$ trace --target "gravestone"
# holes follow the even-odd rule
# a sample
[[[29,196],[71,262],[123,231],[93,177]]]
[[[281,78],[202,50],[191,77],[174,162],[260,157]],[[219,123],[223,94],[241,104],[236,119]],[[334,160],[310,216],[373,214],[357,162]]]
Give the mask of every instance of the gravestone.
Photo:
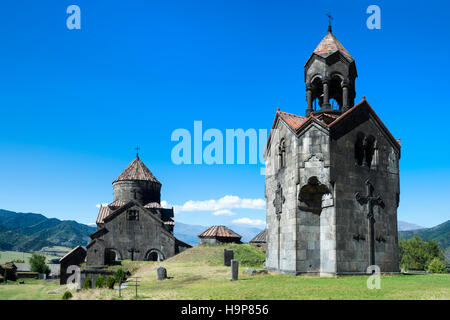
[[[234,257],[234,251],[231,249],[224,249],[224,264],[225,266],[229,266],[231,265],[231,261]]]
[[[238,276],[239,262],[238,260],[233,260],[235,259],[231,260],[231,270],[232,276],[231,280],[233,281],[238,280]]]
[[[166,268],[160,266],[160,267],[157,268],[157,276],[158,280],[163,280],[167,278],[167,272]]]

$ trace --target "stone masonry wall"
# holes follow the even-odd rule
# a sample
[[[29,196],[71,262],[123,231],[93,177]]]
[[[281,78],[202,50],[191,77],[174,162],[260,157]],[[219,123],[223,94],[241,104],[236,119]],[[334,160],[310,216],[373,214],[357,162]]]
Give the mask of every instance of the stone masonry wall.
[[[320,201],[320,194],[318,206],[322,207],[320,212],[311,212],[312,209],[305,203],[299,202],[297,222],[297,255],[296,268],[297,274],[304,273],[316,274],[327,273],[333,274],[336,270],[335,217],[335,211],[333,205],[333,189],[329,182],[330,178],[330,160],[329,139],[328,132],[319,126],[312,126],[300,136],[299,141],[298,153],[299,161],[298,165],[299,171],[299,195],[308,182],[312,177],[316,177],[319,183],[330,192],[322,195],[322,201]]]
[[[335,183],[336,221],[337,229],[337,273],[343,273],[366,272],[369,262],[369,225],[367,217],[367,205],[360,205],[355,198],[356,191],[366,196],[366,180],[369,179],[374,187],[374,195],[380,195],[385,204],[385,208],[374,206],[375,228],[375,238],[382,238],[386,241],[375,241],[375,263],[380,266],[382,272],[398,272],[397,200],[399,194],[398,153],[374,121],[369,119],[341,137],[332,139],[331,150],[332,179]],[[355,154],[355,144],[358,132],[375,137],[377,145],[372,167],[356,165]],[[366,240],[354,240],[355,235],[362,235]]]

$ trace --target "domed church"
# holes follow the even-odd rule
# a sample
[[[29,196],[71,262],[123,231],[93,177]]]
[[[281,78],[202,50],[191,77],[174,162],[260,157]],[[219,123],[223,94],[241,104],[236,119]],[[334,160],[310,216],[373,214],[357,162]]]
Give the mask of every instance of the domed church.
[[[176,254],[191,246],[175,238],[173,234],[174,223],[174,213],[173,208],[169,209],[163,208],[160,203],[161,184],[140,159],[138,153],[135,158],[113,183],[113,202],[100,208],[96,222],[97,230],[90,236],[92,240],[87,246],[87,254],[86,261],[88,265],[104,265],[113,264],[118,260],[140,260],[161,261]]]

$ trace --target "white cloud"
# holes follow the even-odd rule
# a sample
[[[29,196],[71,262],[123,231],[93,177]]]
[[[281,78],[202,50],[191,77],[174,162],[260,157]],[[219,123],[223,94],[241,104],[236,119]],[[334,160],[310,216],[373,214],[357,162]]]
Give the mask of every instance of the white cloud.
[[[182,205],[178,205],[174,206],[175,211],[179,212],[196,211],[217,211],[227,209],[256,209],[261,210],[265,209],[265,205],[266,203],[264,199],[256,199],[240,198],[239,196],[227,195],[219,199],[215,199],[199,201],[190,200],[186,202]]]
[[[90,226],[97,226],[97,224],[95,223],[90,223],[86,225]]]
[[[169,203],[167,201],[163,200],[164,201],[160,201],[162,202],[160,203],[163,208],[171,208],[171,204],[170,206]]]
[[[102,206],[106,206],[109,204],[107,203],[104,203],[100,204],[96,204],[96,207],[99,208]]]
[[[235,215],[235,213],[227,209],[222,209],[224,210],[220,210],[213,212],[213,215],[218,216],[230,216]]]
[[[265,221],[258,219],[240,218],[232,221],[233,223],[240,224],[244,224],[254,226],[265,226]]]

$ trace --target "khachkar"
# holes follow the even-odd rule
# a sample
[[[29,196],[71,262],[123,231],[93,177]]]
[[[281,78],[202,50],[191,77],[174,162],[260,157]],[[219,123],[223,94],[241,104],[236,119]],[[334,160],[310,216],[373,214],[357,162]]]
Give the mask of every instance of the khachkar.
[[[266,160],[265,190],[267,213],[267,250],[266,267],[273,271],[300,274],[332,275],[354,273],[365,273],[370,265],[378,265],[382,272],[398,272],[397,208],[399,203],[399,176],[400,140],[395,139],[365,99],[355,106],[355,81],[357,73],[354,59],[336,38],[330,28],[305,64],[306,102],[306,116],[301,116],[277,110],[264,155]]]

